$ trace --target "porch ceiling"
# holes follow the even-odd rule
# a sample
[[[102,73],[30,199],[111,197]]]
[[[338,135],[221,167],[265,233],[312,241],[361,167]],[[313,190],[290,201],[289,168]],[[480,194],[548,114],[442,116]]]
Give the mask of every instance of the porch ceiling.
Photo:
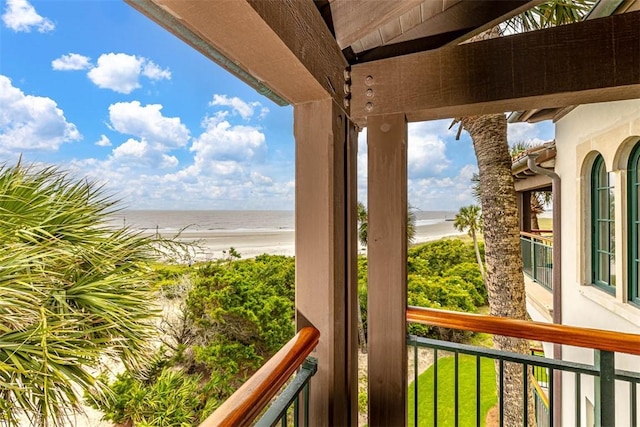
[[[477,43],[460,44],[473,36],[537,4],[543,0],[144,0],[125,0],[131,5],[280,105],[298,104],[331,97],[359,126],[365,126],[369,115],[404,113],[409,121],[477,114],[562,107],[583,103],[640,97],[640,12],[630,12],[628,18],[609,17],[568,26]]]
[[[402,0],[396,1],[364,0],[316,0],[315,3],[350,64],[365,62],[421,51],[434,49],[461,42],[511,17],[540,3],[540,0],[477,0],[473,1],[453,0]]]

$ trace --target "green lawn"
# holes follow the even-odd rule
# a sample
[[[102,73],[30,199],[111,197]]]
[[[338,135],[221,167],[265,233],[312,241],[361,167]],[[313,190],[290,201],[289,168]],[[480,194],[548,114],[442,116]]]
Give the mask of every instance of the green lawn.
[[[476,357],[462,354],[459,357],[459,426],[476,426]],[[454,356],[439,358],[438,367],[438,416],[437,427],[454,426]],[[418,377],[418,385],[419,404],[418,411],[418,426],[434,426],[433,414],[434,366],[431,367]],[[495,369],[493,360],[481,358],[481,381],[480,406],[481,426],[485,426],[486,415],[490,408],[497,404],[495,377]],[[414,386],[413,381],[409,387],[409,426],[414,426]]]

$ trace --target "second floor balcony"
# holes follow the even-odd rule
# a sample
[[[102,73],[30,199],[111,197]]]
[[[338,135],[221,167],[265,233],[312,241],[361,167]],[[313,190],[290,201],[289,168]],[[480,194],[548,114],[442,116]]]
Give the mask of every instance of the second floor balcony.
[[[403,412],[408,425],[417,426],[555,426],[637,426],[638,422],[640,371],[628,369],[640,363],[640,335],[540,323],[414,307],[407,307],[407,322],[478,332],[549,343],[582,347],[591,350],[591,360],[579,362],[549,358],[539,353],[523,354],[408,335],[406,343],[412,368],[423,365],[419,359],[426,358],[428,367],[423,369],[410,369],[404,383],[406,404],[382,410]],[[318,424],[309,415],[309,400],[327,397],[318,395],[322,390],[309,394],[309,383],[313,381],[317,361],[311,355],[320,333],[313,327],[303,329],[237,392],[203,423],[201,427],[249,425],[267,426],[280,425],[312,426]],[[369,408],[377,403],[371,399],[378,386],[369,384]],[[397,390],[386,389],[382,383],[380,390],[393,395]],[[370,419],[370,425],[381,425]]]

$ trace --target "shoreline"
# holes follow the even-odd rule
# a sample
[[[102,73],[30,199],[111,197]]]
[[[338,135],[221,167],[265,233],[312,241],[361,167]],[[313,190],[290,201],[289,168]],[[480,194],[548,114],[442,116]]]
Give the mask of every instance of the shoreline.
[[[181,242],[192,242],[198,247],[191,261],[204,261],[224,258],[232,246],[243,258],[251,258],[264,254],[291,256],[295,256],[295,231],[291,229],[274,230],[258,229],[223,230],[187,230],[182,231],[176,239]],[[436,223],[416,226],[416,233],[414,245],[441,239],[446,237],[459,236],[466,234],[458,231],[453,227],[453,221],[442,221]],[[152,236],[158,233],[161,237],[172,238],[177,234],[177,230],[154,230],[146,229],[141,231],[144,235]],[[363,254],[367,249],[359,244],[358,253]]]

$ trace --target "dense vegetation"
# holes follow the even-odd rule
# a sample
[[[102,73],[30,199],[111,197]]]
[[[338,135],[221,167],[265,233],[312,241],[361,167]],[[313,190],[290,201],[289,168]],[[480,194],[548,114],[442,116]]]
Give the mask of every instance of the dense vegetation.
[[[473,245],[460,239],[442,239],[410,248],[408,255],[408,271],[407,296],[409,305],[458,311],[475,312],[482,306],[487,305],[487,294],[475,256]],[[409,328],[409,332],[417,335],[434,337],[458,341],[463,338],[462,332],[456,332],[447,329],[411,324]],[[366,332],[367,268],[367,258],[361,257],[358,264],[359,295],[364,328]]]
[[[186,426],[195,425],[209,414],[266,360],[294,335],[294,258],[281,256],[263,255],[252,259],[238,260],[231,256],[227,259],[188,267],[168,266],[156,266],[160,279],[158,283],[164,296],[175,297],[185,290],[185,275],[190,283],[186,297],[178,310],[166,318],[161,327],[164,333],[161,337],[162,344],[152,366],[143,371],[127,371],[119,375],[111,385],[114,393],[105,399],[96,399],[94,405],[105,412],[105,418],[119,424],[133,424],[139,426]]]
[[[181,308],[162,324],[162,345],[154,365],[143,372],[126,371],[112,383],[114,395],[95,404],[105,412],[107,419],[122,424],[132,422],[136,425],[179,426],[195,424],[207,416],[267,359],[294,335],[294,257],[263,255],[252,259],[238,260],[234,250],[227,259],[191,266],[156,266],[158,288],[168,297],[185,296]],[[486,294],[475,259],[473,245],[457,239],[428,242],[409,251],[409,304],[475,312],[486,301]],[[366,257],[359,258],[359,286],[361,306],[366,327]],[[423,335],[439,336],[451,332],[416,325],[411,332]]]
[[[191,426],[203,420],[266,360],[294,335],[295,262],[293,257],[265,255],[243,260],[232,247],[224,259],[192,266],[156,263],[159,256],[166,257],[181,247],[140,236],[128,229],[115,229],[107,222],[115,203],[90,181],[76,182],[55,169],[37,169],[20,166],[0,169],[0,241],[5,249],[0,256],[0,287],[4,294],[0,310],[0,361],[0,424],[19,425],[24,414],[35,425],[61,425],[80,408],[82,391],[90,404],[104,412],[106,419],[123,426]],[[487,298],[471,244],[456,240],[442,240],[412,248],[409,253],[408,304],[474,312]],[[367,258],[359,258],[359,288],[362,314],[366,331]],[[95,378],[93,372],[105,357],[127,368],[114,378],[108,371]],[[414,325],[412,332],[422,335],[440,335],[444,332]],[[158,316],[163,303],[163,320]]]
[[[61,170],[19,164],[14,166],[0,166],[0,328],[0,425],[70,425],[69,419],[82,403],[82,390],[89,390],[99,396],[106,392],[105,386],[94,378],[91,370],[97,366],[101,357],[108,355],[134,367],[146,354],[146,348],[153,331],[154,309],[149,302],[153,300],[152,273],[149,264],[157,254],[156,242],[124,229],[114,230],[108,226],[109,215],[115,211],[115,202],[94,183],[86,180],[79,181]]]

